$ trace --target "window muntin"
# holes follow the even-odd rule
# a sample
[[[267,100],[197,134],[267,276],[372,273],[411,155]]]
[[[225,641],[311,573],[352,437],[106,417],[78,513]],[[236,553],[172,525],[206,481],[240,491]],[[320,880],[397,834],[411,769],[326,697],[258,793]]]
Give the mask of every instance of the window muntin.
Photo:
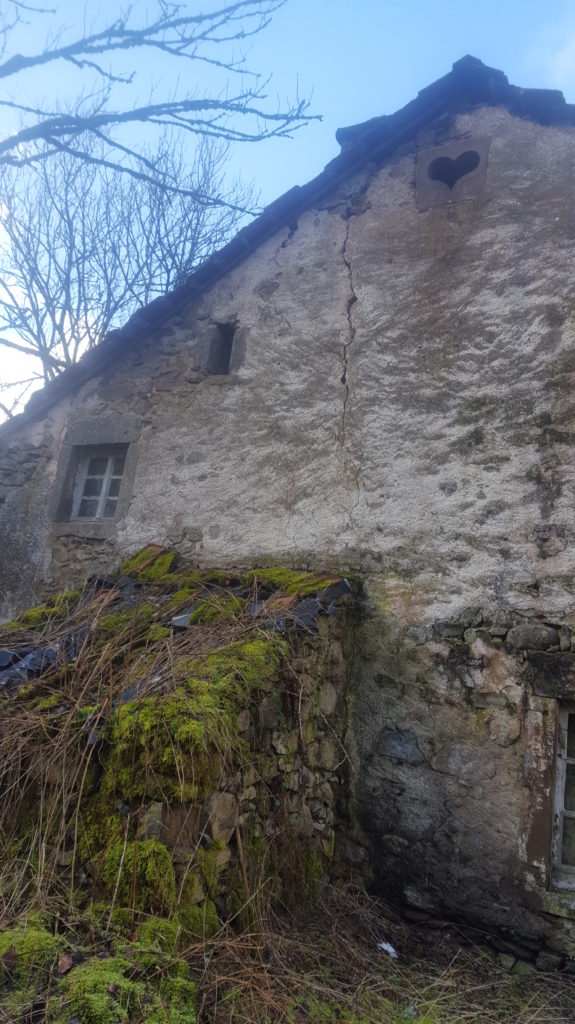
[[[86,450],[80,455],[72,508],[71,519],[112,519],[116,515],[122,479],[125,467],[126,446],[115,446],[115,448]]]

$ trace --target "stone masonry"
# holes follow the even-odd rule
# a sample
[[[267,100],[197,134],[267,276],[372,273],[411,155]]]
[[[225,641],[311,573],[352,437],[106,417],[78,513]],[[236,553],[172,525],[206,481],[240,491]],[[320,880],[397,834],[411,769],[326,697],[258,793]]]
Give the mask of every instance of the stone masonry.
[[[557,723],[560,708],[575,700],[575,673],[569,663],[575,616],[575,402],[575,275],[575,127],[567,117],[521,116],[504,104],[459,102],[414,126],[385,158],[368,158],[318,202],[301,212],[172,317],[40,413],[0,432],[0,506],[1,593],[6,617],[35,602],[47,585],[68,586],[150,542],[164,543],[208,566],[278,563],[352,571],[364,578],[364,609],[353,631],[347,745],[352,754],[354,811],[371,844],[374,884],[422,913],[447,913],[501,931],[533,952],[543,945],[575,957],[575,891],[555,891],[550,875]],[[91,435],[97,444],[125,440],[134,458],[125,512],[109,523],[73,521],[57,513],[66,455]],[[230,373],[208,373],[201,356],[218,324],[234,333]],[[420,169],[470,166],[452,187]],[[561,693],[546,683],[560,673]]]

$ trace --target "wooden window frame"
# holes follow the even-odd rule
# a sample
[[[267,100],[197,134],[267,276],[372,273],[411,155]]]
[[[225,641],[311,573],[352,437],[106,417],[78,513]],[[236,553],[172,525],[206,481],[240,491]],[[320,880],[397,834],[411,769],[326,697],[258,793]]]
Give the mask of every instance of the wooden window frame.
[[[562,703],[559,708],[557,727],[555,766],[554,813],[553,822],[552,875],[552,883],[555,888],[575,890],[575,866],[562,863],[563,832],[564,818],[575,819],[575,811],[565,810],[565,791],[567,766],[575,763],[575,757],[568,757],[568,737],[569,715],[575,715],[575,703]]]
[[[87,446],[79,450],[79,456],[73,495],[70,521],[78,523],[114,520],[117,515],[125,472],[125,460],[120,481],[119,493],[110,500],[115,500],[115,510],[113,516],[104,516],[105,503],[109,500],[109,490],[112,479],[118,479],[118,474],[113,473],[114,461],[119,457],[127,458],[127,445],[111,445],[109,446]],[[84,490],[88,476],[89,462],[95,458],[106,459],[106,467],[102,476],[103,482],[99,496],[88,496],[84,494]],[[92,516],[83,516],[79,514],[81,502],[86,498],[98,501],[96,514]]]

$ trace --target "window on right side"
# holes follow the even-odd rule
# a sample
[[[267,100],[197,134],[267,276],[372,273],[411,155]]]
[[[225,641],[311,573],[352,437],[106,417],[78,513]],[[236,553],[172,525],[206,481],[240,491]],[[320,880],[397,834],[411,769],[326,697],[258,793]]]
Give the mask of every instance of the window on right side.
[[[560,707],[559,716],[555,773],[554,829],[553,840],[553,884],[560,888],[575,889],[575,705]]]

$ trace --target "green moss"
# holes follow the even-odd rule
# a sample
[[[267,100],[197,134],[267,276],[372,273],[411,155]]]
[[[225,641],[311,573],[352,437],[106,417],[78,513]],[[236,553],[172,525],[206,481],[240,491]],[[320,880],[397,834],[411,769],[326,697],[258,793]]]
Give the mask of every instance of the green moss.
[[[328,576],[322,576],[312,573],[299,572],[281,567],[265,568],[249,571],[246,576],[247,582],[254,582],[267,589],[282,590],[288,594],[309,595],[318,593],[338,581],[338,577]]]
[[[121,573],[127,575],[135,575],[144,580],[153,582],[164,577],[170,572],[175,556],[175,552],[160,549],[155,545],[148,545],[121,564]]]
[[[17,620],[6,623],[2,626],[2,632],[14,631],[20,629],[38,629],[51,621],[65,618],[77,603],[81,593],[78,589],[57,594],[48,600],[45,605],[33,607],[24,611]]]
[[[102,879],[111,892],[115,892],[118,904],[138,910],[148,910],[160,913],[173,911],[176,899],[174,872],[170,855],[164,845],[155,839],[138,841],[131,841],[125,844],[120,840],[112,844],[103,858],[102,871]]]
[[[44,710],[48,711],[54,708],[58,708],[62,706],[62,692],[54,692],[35,701],[33,706],[38,710]]]
[[[92,959],[70,971],[59,983],[58,994],[48,1001],[46,1018],[50,1024],[66,1024],[75,1017],[84,1024],[122,1024],[138,1018],[136,1014],[144,1002],[145,986],[143,982],[131,980],[126,976],[132,965],[129,960],[121,957],[112,957],[102,960]]]
[[[169,604],[170,608],[176,608],[183,604],[197,595],[197,588],[193,588],[188,586],[184,587],[180,587],[170,598]]]
[[[22,628],[20,624],[17,620],[10,620],[0,625],[0,638],[4,643],[4,638],[9,636],[17,632]]]
[[[93,958],[74,968],[59,982],[57,992],[48,1000],[46,1018],[47,1024],[69,1024],[69,1020],[76,1019],[83,1024],[140,1024],[144,1020],[149,1024],[196,1024],[195,984],[187,978],[187,963],[168,958],[158,944],[150,953],[149,961],[143,962],[139,942],[125,950],[123,955],[110,957],[102,960]]]
[[[267,689],[269,683],[275,680],[283,658],[288,652],[287,640],[276,635],[258,635],[246,641],[235,643],[207,655],[203,658],[188,662],[188,671],[201,678],[208,679],[211,684],[226,686],[232,679],[237,683],[243,683],[245,687],[237,687],[230,692],[243,700],[248,698],[252,688]]]
[[[17,982],[40,983],[48,978],[52,966],[62,946],[62,940],[29,919],[27,923],[23,923],[0,933],[0,978],[5,981],[9,975]]]
[[[172,638],[172,632],[171,628],[162,626],[163,625],[155,624],[150,627],[148,634],[148,640],[151,642],[160,642],[164,640],[168,640]]]
[[[138,926],[139,944],[148,949],[152,949],[163,954],[174,956],[177,950],[180,927],[176,919],[170,919],[154,916],[143,919]]]
[[[236,617],[244,609],[244,602],[239,598],[230,594],[220,594],[211,596],[205,599],[192,614],[190,620],[190,624],[218,621]]]
[[[198,692],[190,694],[189,689],[181,687],[166,697],[147,698],[126,704],[116,710],[109,723],[107,736],[109,743],[102,782],[103,791],[107,796],[114,795],[128,802],[136,798],[188,800],[206,796],[217,780],[221,762],[221,750],[215,743],[229,744],[231,734],[232,720],[218,705],[215,696]]]
[[[79,589],[72,589],[59,593],[52,597],[47,602],[47,606],[55,609],[60,614],[65,614],[75,607],[82,596],[82,591]]]
[[[107,750],[104,756],[103,792],[128,802],[137,798],[190,800],[207,797],[217,783],[224,753],[228,764],[242,750],[237,731],[237,712],[248,704],[253,690],[259,688],[269,688],[277,678],[282,658],[288,649],[284,638],[263,635],[245,642],[234,643],[196,659],[183,659],[174,666],[175,679],[181,681],[173,693],[126,703],[113,712],[107,726]]]
[[[217,893],[219,877],[222,872],[227,866],[227,864],[219,862],[219,853],[225,848],[225,844],[215,843],[213,847],[209,849],[199,848],[196,852],[196,860],[198,864],[205,889],[209,897],[214,898]]]
[[[175,556],[175,552],[167,552],[160,555],[154,560],[153,564],[141,569],[139,575],[141,579],[151,582],[158,581],[164,581],[165,576],[170,572]]]
[[[194,937],[205,938],[212,936],[219,930],[220,925],[215,904],[212,900],[208,899],[199,904],[182,904],[179,911],[180,921],[185,932]]]
[[[129,627],[133,627],[134,631],[146,628],[155,611],[154,605],[149,602],[147,602],[132,608],[129,608],[116,612],[103,615],[99,618],[97,624],[98,632],[101,634],[112,636]]]
[[[45,605],[33,607],[24,611],[18,619],[9,621],[0,626],[0,642],[6,642],[6,638],[31,631],[39,630],[50,622],[57,621],[67,617],[77,604],[82,594],[81,590],[69,590],[57,594],[48,599]]]
[[[166,585],[170,584],[185,588],[196,590],[201,587],[212,586],[224,587],[228,585],[230,581],[230,574],[218,569],[209,569],[201,571],[186,569],[179,572],[171,572],[164,575],[161,582]],[[235,573],[233,578],[239,580]]]
[[[45,624],[53,617],[54,613],[53,609],[48,608],[44,606],[40,606],[24,611],[19,618],[18,623],[28,628],[36,628]]]
[[[150,1010],[146,1018],[147,1024],[196,1024],[197,1019],[196,1012],[196,985],[191,981],[182,977],[175,977],[162,980],[160,984],[160,1006]]]
[[[205,585],[206,581],[204,576],[200,572],[185,569],[180,572],[167,572],[162,578],[162,584],[166,587],[174,586],[183,589],[196,590]]]
[[[138,922],[136,927],[137,941],[132,944],[134,959],[140,968],[152,973],[157,972],[159,967],[169,975],[179,976],[183,965],[177,958],[178,942],[182,931],[178,919],[152,916],[143,918]],[[130,923],[130,930],[134,927]]]
[[[77,834],[77,858],[79,865],[93,860],[104,849],[110,846],[117,841],[123,841],[125,830],[125,821],[121,816],[110,809],[109,802],[100,789],[95,796],[83,802],[80,813]]]

